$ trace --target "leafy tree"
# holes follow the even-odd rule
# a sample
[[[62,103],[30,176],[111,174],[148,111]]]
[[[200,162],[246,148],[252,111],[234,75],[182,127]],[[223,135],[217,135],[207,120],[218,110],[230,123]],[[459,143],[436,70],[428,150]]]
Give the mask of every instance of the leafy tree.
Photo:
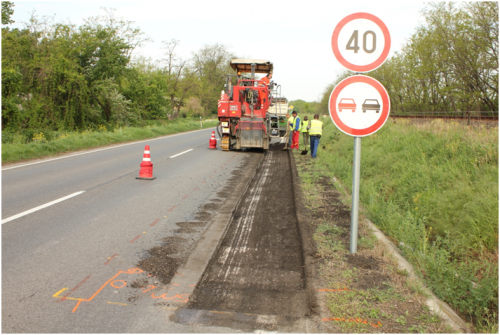
[[[6,1],[2,1],[2,25],[6,25],[14,23],[15,21],[12,20],[11,17],[13,15],[14,11],[13,6],[14,8],[14,3],[12,2]]]
[[[206,45],[199,51],[193,55],[193,67],[198,79],[196,95],[200,100],[202,105],[207,113],[217,113],[217,103],[225,83],[225,74],[235,74],[234,70],[230,66],[230,60],[236,57],[228,51],[224,45],[215,44],[211,46]]]

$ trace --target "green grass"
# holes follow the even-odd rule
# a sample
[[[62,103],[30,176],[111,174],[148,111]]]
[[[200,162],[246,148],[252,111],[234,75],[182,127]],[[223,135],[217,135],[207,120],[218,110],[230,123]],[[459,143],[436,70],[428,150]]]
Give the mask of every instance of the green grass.
[[[199,120],[187,119],[178,119],[174,121],[169,121],[164,124],[157,123],[140,127],[128,127],[109,129],[102,125],[98,125],[97,129],[89,128],[82,132],[68,132],[40,131],[27,133],[2,133],[2,163],[9,163],[55,155],[68,152],[92,148],[118,143],[134,141],[162,136],[171,134],[200,129],[200,124]],[[217,121],[205,121],[202,128],[208,128],[216,126]]]
[[[397,242],[408,260],[416,267],[417,271],[437,296],[446,301],[477,327],[478,332],[498,331],[498,128],[469,127],[437,120],[426,124],[415,125],[399,121],[396,125],[389,121],[378,133],[362,139],[360,202],[364,209],[364,214],[389,236]],[[329,177],[335,176],[351,192],[352,180],[353,138],[343,134],[327,119],[322,120],[327,120],[315,165],[320,170],[326,169]]]

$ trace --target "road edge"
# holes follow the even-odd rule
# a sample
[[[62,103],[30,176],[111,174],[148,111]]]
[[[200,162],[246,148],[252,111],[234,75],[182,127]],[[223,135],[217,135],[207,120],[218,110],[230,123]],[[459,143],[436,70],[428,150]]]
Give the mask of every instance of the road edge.
[[[323,318],[327,317],[327,307],[319,296],[319,291],[317,291],[318,283],[317,274],[314,257],[316,252],[310,240],[312,239],[312,234],[308,231],[305,218],[300,209],[304,206],[302,196],[299,177],[292,149],[287,149],[291,171],[295,213],[297,220],[299,233],[301,240],[302,253],[304,258],[304,269],[306,280],[306,288],[312,313],[311,317],[318,317]],[[323,324],[318,324],[321,329]]]

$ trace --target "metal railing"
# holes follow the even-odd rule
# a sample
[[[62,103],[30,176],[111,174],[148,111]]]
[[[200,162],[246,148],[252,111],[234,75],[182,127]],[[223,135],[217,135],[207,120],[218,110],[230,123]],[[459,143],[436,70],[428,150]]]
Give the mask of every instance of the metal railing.
[[[445,112],[441,111],[434,111],[426,112],[416,111],[414,112],[391,112],[390,116],[400,118],[408,118],[421,119],[428,118],[432,119],[436,118],[451,119],[480,120],[498,120],[499,112],[497,111],[449,111]]]

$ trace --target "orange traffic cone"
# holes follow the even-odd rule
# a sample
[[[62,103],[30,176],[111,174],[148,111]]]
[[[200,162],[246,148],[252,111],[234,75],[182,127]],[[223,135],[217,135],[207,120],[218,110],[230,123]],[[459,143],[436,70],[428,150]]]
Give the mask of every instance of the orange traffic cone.
[[[215,138],[215,131],[213,131],[211,137],[211,139],[209,141],[209,149],[217,149],[217,142]]]
[[[153,165],[151,162],[150,153],[150,149],[149,145],[146,145],[145,148],[142,164],[141,162],[140,167],[139,177],[136,177],[136,179],[140,179],[151,180],[155,179],[157,177],[153,177]]]

